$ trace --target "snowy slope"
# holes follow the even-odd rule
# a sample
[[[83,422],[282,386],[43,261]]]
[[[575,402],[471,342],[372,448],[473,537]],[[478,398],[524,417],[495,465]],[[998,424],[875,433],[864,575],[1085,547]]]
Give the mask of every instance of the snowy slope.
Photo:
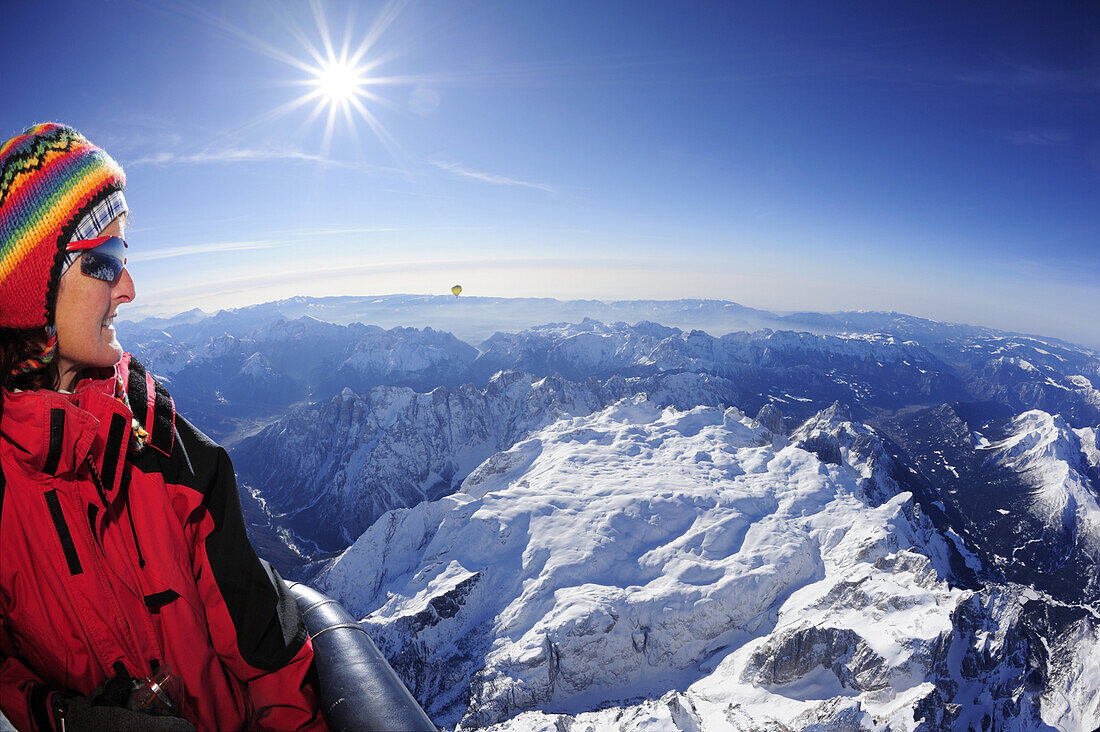
[[[1028,531],[1017,538],[1010,559],[1015,563],[1023,563],[1051,576],[1069,575],[1080,599],[1092,602],[1100,600],[1100,503],[1100,473],[1097,469],[1096,452],[1096,430],[1087,428],[1072,430],[1061,417],[1033,409],[1013,418],[1008,436],[980,448],[989,465],[1012,473],[1030,488],[1025,500],[1014,504],[1006,514],[1018,517],[1024,510],[1041,525],[1042,531]]]
[[[234,448],[233,461],[243,482],[258,490],[276,524],[327,550],[343,550],[380,515],[393,508],[406,507],[449,493],[482,461],[564,415],[586,415],[628,395],[644,392],[661,405],[691,406],[729,404],[737,392],[727,380],[703,374],[677,373],[630,379],[615,377],[602,382],[572,383],[559,378],[541,378],[514,372],[495,375],[483,389],[470,384],[459,387],[440,387],[424,395],[407,388],[377,387],[361,396],[348,389],[327,402],[297,409]]]
[[[1081,445],[1083,455],[1087,464],[1094,470],[1100,473],[1100,426],[1094,429],[1090,428],[1083,428],[1075,430]]]
[[[1090,452],[1095,450],[1095,431],[1084,429],[1076,431],[1070,429],[1061,417],[1033,409],[1017,417],[1013,422],[1014,434],[986,447],[992,460],[1029,480],[1036,489],[1033,510],[1056,530],[1081,534],[1084,541],[1100,548],[1100,506],[1097,501],[1096,488],[1087,474],[1091,455],[1086,455],[1083,439],[1091,439]]]
[[[840,407],[819,415],[787,438],[732,409],[661,410],[645,400],[627,400],[586,417],[562,419],[482,464],[454,495],[385,515],[321,575],[319,585],[357,614],[438,721],[472,727],[501,723],[508,729],[640,729],[648,716],[656,729],[759,729],[770,719],[798,730],[826,721],[838,728],[916,729],[915,718],[963,723],[986,712],[1037,723],[1034,692],[1012,686],[1027,671],[1014,653],[1014,619],[1027,598],[1010,589],[980,596],[949,585],[951,544],[942,539],[905,492],[896,491],[888,455],[871,429],[849,421]],[[605,705],[618,710],[586,714]],[[1006,701],[988,701],[994,690]]]

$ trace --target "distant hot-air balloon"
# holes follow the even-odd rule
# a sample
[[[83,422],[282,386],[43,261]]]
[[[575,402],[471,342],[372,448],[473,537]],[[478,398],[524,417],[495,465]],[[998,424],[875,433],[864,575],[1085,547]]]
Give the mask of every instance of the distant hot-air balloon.
[[[462,286],[455,284],[451,289],[451,291],[455,297],[458,297],[462,291]]]

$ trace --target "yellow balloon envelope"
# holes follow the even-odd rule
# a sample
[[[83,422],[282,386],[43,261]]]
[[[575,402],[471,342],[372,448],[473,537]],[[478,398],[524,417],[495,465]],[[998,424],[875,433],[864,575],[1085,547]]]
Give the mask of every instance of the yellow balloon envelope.
[[[454,285],[451,289],[451,291],[455,297],[459,296],[463,289],[461,285]]]

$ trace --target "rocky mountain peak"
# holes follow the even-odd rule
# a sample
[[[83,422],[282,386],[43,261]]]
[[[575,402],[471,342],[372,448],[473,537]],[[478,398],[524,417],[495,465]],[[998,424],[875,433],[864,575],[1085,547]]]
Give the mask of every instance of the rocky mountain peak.
[[[774,434],[781,435],[785,433],[782,412],[773,404],[769,403],[761,407],[756,416],[756,420],[767,429]]]

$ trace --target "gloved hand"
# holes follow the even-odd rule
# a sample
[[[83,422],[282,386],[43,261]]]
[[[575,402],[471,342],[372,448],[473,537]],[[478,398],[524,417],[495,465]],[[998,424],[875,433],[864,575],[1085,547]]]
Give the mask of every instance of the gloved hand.
[[[99,704],[94,703],[92,697],[72,697],[60,696],[54,700],[55,725],[58,732],[101,732],[108,729],[114,732],[196,732],[196,728],[187,719],[171,716],[155,716],[130,710],[124,707]]]

